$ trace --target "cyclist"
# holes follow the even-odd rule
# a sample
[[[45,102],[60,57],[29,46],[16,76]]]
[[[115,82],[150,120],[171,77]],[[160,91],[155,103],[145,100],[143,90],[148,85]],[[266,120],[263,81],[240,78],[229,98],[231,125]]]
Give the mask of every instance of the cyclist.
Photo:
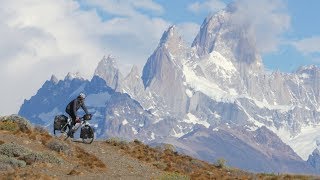
[[[68,132],[68,136],[69,134],[72,139],[73,137],[74,131],[73,133],[72,128],[76,123],[80,123],[80,119],[77,115],[77,111],[80,107],[84,110],[86,114],[89,114],[84,102],[84,101],[86,97],[84,93],[80,93],[78,97],[70,102],[67,106],[65,111],[69,114],[72,119],[71,126],[70,128],[69,126],[70,131]]]

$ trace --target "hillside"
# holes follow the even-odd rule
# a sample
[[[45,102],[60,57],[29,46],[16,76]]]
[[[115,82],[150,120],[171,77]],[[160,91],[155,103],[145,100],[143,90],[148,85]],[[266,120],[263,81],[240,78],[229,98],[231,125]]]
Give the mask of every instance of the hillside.
[[[226,165],[222,158],[216,165],[211,164],[177,153],[172,145],[166,144],[153,148],[143,144],[139,141],[127,142],[116,138],[100,141],[96,141],[91,144],[84,144],[80,141],[64,141],[57,137],[52,137],[43,127],[34,127],[25,119],[19,116],[8,116],[0,117],[0,175],[1,179],[99,179],[263,179],[267,178],[284,179],[292,178],[307,179],[314,179],[309,176],[303,176],[285,175],[277,176],[270,174],[255,174],[224,166]]]

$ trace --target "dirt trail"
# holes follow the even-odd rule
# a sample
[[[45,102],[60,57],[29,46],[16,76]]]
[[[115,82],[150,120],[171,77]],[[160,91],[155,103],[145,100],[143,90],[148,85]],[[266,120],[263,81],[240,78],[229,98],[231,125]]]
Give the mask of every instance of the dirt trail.
[[[104,173],[100,174],[96,174],[93,176],[85,176],[86,178],[99,179],[155,179],[158,177],[160,177],[162,172],[155,168],[150,165],[128,156],[120,152],[117,148],[113,147],[102,141],[95,141],[91,144],[84,144],[78,141],[73,142],[76,146],[80,147],[89,153],[94,155],[106,164],[107,169]],[[78,177],[72,177],[69,179],[78,179]]]

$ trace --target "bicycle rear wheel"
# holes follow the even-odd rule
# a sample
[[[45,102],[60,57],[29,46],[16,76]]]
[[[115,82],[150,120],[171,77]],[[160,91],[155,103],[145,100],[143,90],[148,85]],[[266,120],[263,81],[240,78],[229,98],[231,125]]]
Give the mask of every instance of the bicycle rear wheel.
[[[94,129],[90,126],[85,127],[87,128],[86,132],[87,131],[84,135],[83,133],[82,139],[83,143],[90,144],[93,142],[94,138]]]

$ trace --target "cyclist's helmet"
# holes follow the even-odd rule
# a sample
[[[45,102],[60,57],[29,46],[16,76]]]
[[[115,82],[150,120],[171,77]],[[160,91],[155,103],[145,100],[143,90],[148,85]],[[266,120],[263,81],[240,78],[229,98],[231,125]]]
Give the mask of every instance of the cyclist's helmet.
[[[85,99],[86,97],[87,96],[83,93],[80,93],[78,97],[81,99]]]

